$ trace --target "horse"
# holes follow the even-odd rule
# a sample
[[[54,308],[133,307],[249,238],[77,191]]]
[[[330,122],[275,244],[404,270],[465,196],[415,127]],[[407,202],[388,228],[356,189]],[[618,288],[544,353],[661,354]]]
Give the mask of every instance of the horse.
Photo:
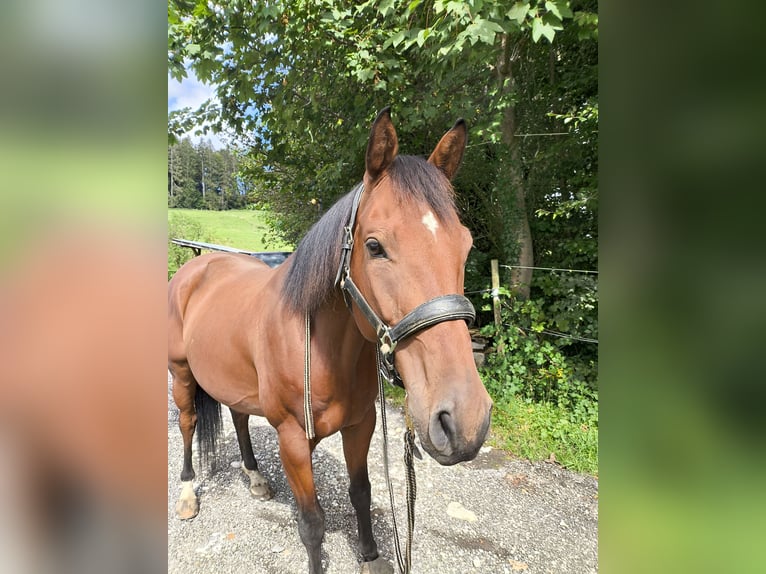
[[[280,458],[296,503],[299,535],[307,551],[310,574],[321,574],[321,545],[325,530],[325,516],[317,497],[312,470],[312,453],[322,439],[340,431],[350,484],[349,495],[356,514],[363,571],[385,571],[372,533],[367,455],[375,426],[378,370],[385,367],[406,391],[405,404],[424,450],[443,466],[474,459],[488,433],[492,402],[481,381],[474,362],[467,321],[474,315],[473,307],[463,295],[464,268],[473,241],[469,231],[459,220],[451,182],[463,158],[468,133],[462,118],[442,137],[428,158],[398,155],[398,138],[387,107],[378,114],[370,130],[362,182],[335,203],[307,233],[293,254],[275,270],[247,255],[215,253],[198,256],[181,267],[168,284],[168,361],[183,443],[182,491],[175,509],[179,519],[196,517],[200,506],[193,488],[192,437],[199,422],[198,439],[204,452],[214,449],[221,404],[229,406],[252,496],[267,501],[273,494],[255,459],[248,429],[249,415],[263,416],[277,430]]]

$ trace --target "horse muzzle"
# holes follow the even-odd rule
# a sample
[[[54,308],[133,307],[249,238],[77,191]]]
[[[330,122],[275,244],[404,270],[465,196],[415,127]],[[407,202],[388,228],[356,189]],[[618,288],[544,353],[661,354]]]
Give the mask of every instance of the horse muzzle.
[[[478,453],[486,438],[490,425],[492,402],[488,401],[484,414],[478,420],[478,424],[466,424],[454,408],[446,407],[434,409],[425,427],[417,425],[422,445],[425,451],[441,465],[448,466],[474,459]]]

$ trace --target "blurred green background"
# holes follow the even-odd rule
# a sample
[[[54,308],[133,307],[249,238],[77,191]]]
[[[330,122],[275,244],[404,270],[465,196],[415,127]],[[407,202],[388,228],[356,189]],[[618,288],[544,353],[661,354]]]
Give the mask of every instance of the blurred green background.
[[[602,6],[600,43],[602,207],[600,226],[601,297],[600,316],[601,445],[600,454],[600,567],[603,572],[763,572],[766,568],[766,546],[761,542],[766,528],[766,431],[766,381],[761,364],[766,318],[763,216],[764,112],[766,89],[757,44],[765,7],[751,2],[729,15],[713,2],[684,2],[672,4],[609,4]]]
[[[13,0],[3,3],[3,16],[0,20],[0,164],[0,243],[4,260],[24,247],[30,234],[38,234],[54,226],[76,225],[79,220],[101,220],[105,225],[151,227],[161,232],[165,225],[163,198],[156,191],[165,176],[165,116],[164,7],[145,0],[134,2],[94,1],[57,3]]]

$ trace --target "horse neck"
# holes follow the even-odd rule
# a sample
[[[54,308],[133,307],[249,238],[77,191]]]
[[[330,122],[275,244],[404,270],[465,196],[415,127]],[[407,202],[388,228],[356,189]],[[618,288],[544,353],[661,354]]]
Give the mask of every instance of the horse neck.
[[[321,341],[320,348],[332,355],[338,354],[347,359],[355,362],[365,345],[371,345],[362,335],[357,326],[351,313],[346,305],[343,296],[337,290],[317,311],[312,320],[312,339]]]

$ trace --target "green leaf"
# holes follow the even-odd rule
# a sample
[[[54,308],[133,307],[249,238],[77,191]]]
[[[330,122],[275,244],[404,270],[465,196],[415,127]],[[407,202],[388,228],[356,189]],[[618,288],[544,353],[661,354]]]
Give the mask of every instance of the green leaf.
[[[573,13],[569,5],[569,0],[554,0],[559,12],[561,19],[566,18],[573,18]]]
[[[369,81],[375,77],[375,69],[359,69],[355,72],[360,81],[365,82]]]
[[[189,55],[194,55],[198,54],[201,50],[201,46],[198,44],[188,44],[186,47],[186,53]]]
[[[470,40],[472,45],[476,43],[476,41],[481,41],[487,44],[492,45],[495,39],[495,35],[504,31],[502,27],[498,24],[489,20],[483,20],[477,19],[476,21],[468,26],[465,31],[466,34]]]
[[[378,7],[378,11],[381,15],[386,16],[392,11],[394,10],[394,0],[382,0]]]
[[[453,1],[448,2],[446,8],[448,13],[460,16],[466,14],[469,8],[467,6],[464,1]]]
[[[383,45],[383,49],[387,48],[390,45],[394,47],[394,48],[398,47],[401,42],[406,38],[407,34],[407,30],[402,29],[398,31],[395,35],[391,36]]]
[[[545,1],[545,8],[550,12],[554,14],[557,18],[562,19],[562,16],[558,6],[553,2],[549,1]]]
[[[547,13],[542,16],[543,23],[549,26],[554,30],[563,30],[562,21],[558,17],[551,13]]]
[[[534,18],[532,26],[532,37],[534,42],[537,43],[541,36],[545,36],[552,44],[555,34],[555,29],[551,25],[544,23],[541,18]]]
[[[407,11],[409,13],[411,13],[421,4],[422,0],[412,0],[408,6]]]
[[[529,8],[529,3],[517,2],[507,13],[507,17],[512,20],[514,20],[520,25],[522,24],[528,12]]]
[[[416,42],[420,48],[421,48],[430,34],[431,30],[428,28],[424,29],[421,29],[418,33],[416,38]]]

